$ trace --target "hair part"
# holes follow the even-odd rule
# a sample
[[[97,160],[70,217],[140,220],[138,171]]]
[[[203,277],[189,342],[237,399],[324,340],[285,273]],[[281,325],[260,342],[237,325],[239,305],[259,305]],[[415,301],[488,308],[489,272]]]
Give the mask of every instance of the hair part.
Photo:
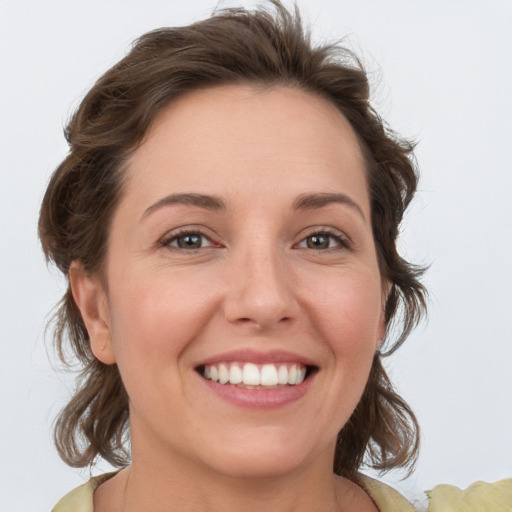
[[[45,255],[67,276],[72,261],[79,261],[88,273],[100,272],[106,256],[110,222],[123,192],[124,162],[141,143],[159,111],[186,92],[229,84],[251,84],[258,87],[291,86],[325,98],[339,109],[353,127],[367,161],[372,227],[381,275],[390,287],[385,306],[385,318],[390,339],[390,325],[402,325],[395,340],[387,339],[387,355],[399,348],[426,310],[426,291],[418,279],[424,270],[405,261],[397,252],[396,242],[402,217],[415,192],[418,179],[412,154],[413,145],[390,131],[369,103],[369,84],[363,67],[353,53],[337,44],[312,46],[308,32],[304,29],[297,7],[292,14],[276,0],[271,2],[273,9],[227,9],[214,13],[211,18],[183,27],[158,29],[139,38],[125,57],[102,76],[87,94],[72,117],[64,133],[71,151],[51,177],[41,208],[39,223],[39,234]],[[54,436],[59,455],[71,466],[82,467],[91,464],[99,456],[117,467],[128,464],[129,409],[127,396],[117,366],[101,364],[92,354],[87,331],[68,284],[68,288],[56,314],[54,340],[61,359],[67,362],[64,347],[72,348],[72,359],[78,359],[81,371],[75,394],[56,420]],[[377,352],[363,396],[348,422],[339,433],[333,466],[335,473],[352,478],[363,464],[382,470],[412,466],[417,456],[419,443],[419,427],[412,411],[394,389],[382,364],[382,355]]]

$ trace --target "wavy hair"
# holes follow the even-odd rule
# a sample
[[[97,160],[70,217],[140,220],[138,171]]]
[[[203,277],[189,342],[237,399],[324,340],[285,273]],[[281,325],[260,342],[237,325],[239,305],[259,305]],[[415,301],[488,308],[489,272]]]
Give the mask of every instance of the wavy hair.
[[[67,276],[71,263],[77,259],[89,273],[100,272],[105,258],[110,222],[123,191],[123,163],[139,145],[156,115],[171,102],[189,91],[227,84],[251,84],[265,87],[292,86],[327,99],[346,117],[353,127],[365,156],[373,233],[381,276],[391,284],[384,311],[387,324],[386,353],[376,353],[364,393],[349,421],[339,432],[333,465],[335,473],[352,478],[363,464],[382,470],[413,465],[418,453],[419,429],[414,414],[393,387],[382,364],[382,357],[399,348],[425,311],[426,292],[419,279],[423,270],[405,261],[397,252],[396,242],[402,217],[416,190],[418,178],[412,152],[414,145],[391,131],[371,106],[368,80],[362,64],[353,53],[339,44],[313,45],[297,9],[291,13],[276,0],[268,8],[220,10],[205,20],[183,27],[158,29],[140,37],[126,56],[103,75],[86,95],[72,117],[65,131],[70,152],[52,175],[42,203],[39,222],[39,235],[45,255]],[[78,359],[81,370],[74,395],[59,415],[54,427],[54,439],[60,455],[70,466],[81,467],[91,464],[99,456],[116,466],[129,464],[129,411],[128,398],[116,365],[106,365],[98,361],[91,352],[88,334],[69,285],[54,317],[54,339],[58,353],[64,362]]]

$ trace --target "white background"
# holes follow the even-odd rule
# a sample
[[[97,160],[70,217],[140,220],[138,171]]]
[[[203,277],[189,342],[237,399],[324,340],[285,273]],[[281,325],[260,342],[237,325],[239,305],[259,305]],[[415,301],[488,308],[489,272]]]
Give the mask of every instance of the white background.
[[[415,262],[432,264],[425,281],[431,292],[430,319],[390,361],[390,370],[401,392],[415,410],[423,427],[423,445],[417,471],[410,480],[396,484],[407,493],[445,482],[464,487],[479,479],[490,481],[512,476],[512,337],[511,333],[512,175],[512,0],[428,0],[301,0],[305,17],[314,25],[317,38],[328,40],[348,36],[347,43],[363,55],[374,85],[374,103],[394,129],[419,141],[417,154],[422,174],[419,194],[406,222],[401,244],[404,255]],[[61,128],[92,82],[126,52],[132,39],[159,26],[185,24],[206,17],[214,6],[214,0],[175,1],[141,0],[42,1],[0,0],[0,212],[1,240],[0,263],[0,387],[2,410],[0,430],[2,509],[11,512],[49,510],[59,497],[88,477],[88,473],[67,468],[57,456],[49,437],[52,420],[67,399],[72,379],[54,371],[47,359],[43,329],[49,312],[64,289],[56,271],[47,271],[36,236],[36,222],[40,201],[51,172],[67,152]]]

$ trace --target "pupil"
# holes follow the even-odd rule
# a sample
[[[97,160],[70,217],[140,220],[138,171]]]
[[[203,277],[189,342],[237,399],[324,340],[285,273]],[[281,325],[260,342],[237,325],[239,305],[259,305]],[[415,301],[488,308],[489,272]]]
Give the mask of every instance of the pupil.
[[[307,244],[309,248],[316,249],[321,249],[328,248],[329,246],[329,237],[324,235],[313,235],[308,238],[308,240]]]
[[[200,248],[201,246],[201,236],[197,235],[185,235],[179,238],[178,239],[178,246],[181,248]]]

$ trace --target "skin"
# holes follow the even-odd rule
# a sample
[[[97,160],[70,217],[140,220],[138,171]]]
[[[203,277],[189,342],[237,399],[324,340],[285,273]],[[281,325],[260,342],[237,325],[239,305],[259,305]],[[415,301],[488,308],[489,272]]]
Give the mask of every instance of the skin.
[[[347,421],[363,393],[374,354],[384,334],[383,303],[385,286],[379,273],[370,220],[370,208],[363,157],[350,123],[326,100],[292,88],[257,89],[247,86],[225,86],[191,93],[167,106],[155,120],[144,142],[128,161],[125,192],[112,221],[103,278],[85,273],[76,261],[70,275],[74,296],[86,323],[94,355],[107,364],[117,363],[129,396],[133,464],[99,487],[95,494],[96,512],[123,510],[240,511],[378,510],[360,487],[331,473],[336,434]],[[246,408],[230,403],[209,391],[196,369],[198,361],[236,349],[291,351],[314,362],[317,370],[304,397],[274,409]],[[169,194],[192,194],[221,197],[227,207],[215,210],[188,204],[161,204]],[[317,207],[297,209],[293,205],[306,194],[342,194],[353,202],[333,202]],[[198,239],[202,246],[193,250],[179,247],[184,238],[175,238],[184,227],[203,234]],[[320,249],[310,246],[314,234],[326,237]]]

